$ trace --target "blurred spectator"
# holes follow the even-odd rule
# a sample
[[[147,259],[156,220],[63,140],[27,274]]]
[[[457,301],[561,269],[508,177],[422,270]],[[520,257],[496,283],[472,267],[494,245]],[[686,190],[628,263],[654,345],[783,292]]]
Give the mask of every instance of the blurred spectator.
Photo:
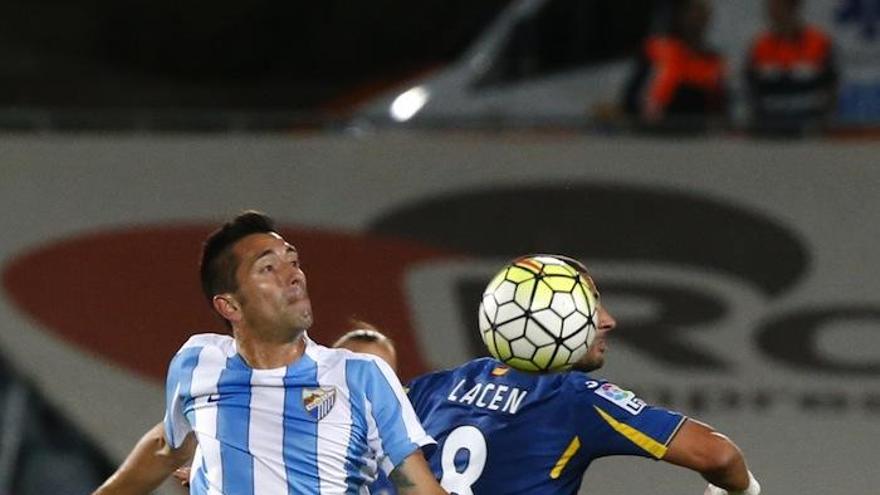
[[[710,4],[705,0],[674,0],[669,5],[667,29],[646,39],[632,76],[626,88],[624,105],[628,115],[641,125],[650,129],[691,130],[705,129],[711,122],[722,120],[726,112],[725,63],[723,58],[716,52],[708,48],[705,39],[706,30],[710,22],[712,13]]]
[[[835,105],[837,82],[837,74],[830,37],[817,27],[805,24],[801,17],[802,0],[766,0],[766,10],[769,22],[769,28],[757,36],[750,48],[746,68],[752,119],[752,128],[756,133],[779,135],[798,135],[823,128]]]

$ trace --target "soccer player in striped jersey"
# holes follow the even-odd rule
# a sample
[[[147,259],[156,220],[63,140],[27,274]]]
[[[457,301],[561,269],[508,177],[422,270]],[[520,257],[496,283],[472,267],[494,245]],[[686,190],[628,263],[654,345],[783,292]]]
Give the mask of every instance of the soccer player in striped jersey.
[[[355,328],[342,336],[334,343],[333,348],[344,348],[355,352],[371,354],[381,358],[388,363],[392,370],[397,371],[397,356],[396,349],[392,340],[383,334],[374,325],[361,321],[356,320],[352,322]],[[397,493],[392,482],[384,473],[380,471],[377,478],[369,487],[371,495],[393,495]]]
[[[748,470],[742,453],[732,441],[707,425],[672,411],[646,404],[632,393],[587,373],[602,367],[607,346],[607,334],[617,326],[614,318],[600,305],[598,309],[597,336],[586,354],[573,371],[541,374],[518,371],[490,358],[477,359],[455,368],[418,377],[409,386],[409,396],[426,430],[438,441],[437,445],[425,449],[429,462],[444,489],[456,495],[487,494],[573,494],[578,491],[584,473],[594,458],[614,455],[627,455],[654,458],[697,471],[709,482],[705,495],[739,494],[758,495],[760,486]],[[587,268],[575,260],[558,256],[586,276]]]
[[[144,436],[123,464],[96,493],[101,495],[121,493],[149,493],[195,452],[189,493],[203,495],[366,494],[366,486],[375,479],[378,464],[391,475],[401,494],[444,494],[421,455],[420,447],[434,443],[420,425],[392,369],[379,358],[320,346],[305,335],[314,320],[298,252],[277,233],[272,220],[258,212],[244,212],[207,238],[202,257],[201,276],[203,291],[216,312],[225,319],[233,335],[201,334],[191,337],[171,360],[166,385],[166,413],[164,421]]]

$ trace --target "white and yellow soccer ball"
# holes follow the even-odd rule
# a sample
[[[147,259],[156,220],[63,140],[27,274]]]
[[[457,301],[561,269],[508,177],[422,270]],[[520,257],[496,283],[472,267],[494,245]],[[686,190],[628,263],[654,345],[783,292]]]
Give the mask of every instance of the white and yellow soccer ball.
[[[565,260],[551,255],[536,255],[517,259],[497,273],[484,291],[479,309],[479,325],[482,338],[492,356],[514,368],[527,371],[558,371],[568,369],[586,353],[596,334],[598,293],[590,277]]]

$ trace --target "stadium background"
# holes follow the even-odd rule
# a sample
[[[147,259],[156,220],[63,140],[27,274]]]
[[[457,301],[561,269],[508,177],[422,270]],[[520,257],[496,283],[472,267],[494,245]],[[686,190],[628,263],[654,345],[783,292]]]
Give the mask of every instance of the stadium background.
[[[875,167],[878,145],[871,140],[814,139],[769,141],[725,134],[675,140],[559,129],[394,129],[352,134],[325,113],[360,88],[448,60],[505,1],[468,12],[463,3],[430,4],[420,16],[422,29],[439,19],[469,19],[449,44],[422,41],[363,63],[358,41],[338,35],[364,12],[328,2],[322,14],[341,21],[320,32],[301,15],[289,30],[314,44],[287,42],[289,61],[318,60],[321,48],[361,61],[364,67],[349,66],[330,55],[300,79],[294,70],[272,76],[244,63],[255,52],[272,61],[286,50],[252,46],[213,60],[233,64],[230,72],[192,65],[213,63],[182,47],[174,33],[191,32],[189,7],[102,7],[125,18],[138,13],[154,24],[176,19],[170,34],[141,25],[123,31],[138,42],[93,37],[91,47],[116,53],[108,59],[64,41],[82,40],[87,13],[49,1],[33,4],[55,31],[13,22],[35,12],[7,2],[4,37],[31,41],[4,44],[10,58],[3,114],[7,129],[0,138],[0,271],[0,355],[3,361],[0,412],[0,494],[83,493],[112,469],[143,431],[162,417],[162,377],[168,358],[190,332],[221,329],[199,295],[195,274],[200,239],[218,222],[244,208],[259,208],[275,216],[303,253],[317,315],[314,337],[327,343],[341,332],[348,316],[359,316],[387,328],[405,350],[401,369],[405,378],[434,367],[451,366],[481,352],[473,333],[477,290],[503,261],[524,252],[559,251],[587,260],[619,325],[603,375],[645,397],[711,422],[738,441],[769,494],[873,493],[880,410],[880,263],[877,258],[880,171]],[[703,485],[696,475],[649,461],[617,458],[598,461],[586,475],[584,493],[700,493]],[[256,117],[310,125],[280,132],[229,132],[225,115],[243,108]],[[169,127],[128,130],[142,113],[171,116]],[[389,1],[388,18],[412,19],[408,9]],[[232,4],[215,6],[216,22],[231,17]],[[208,26],[190,40],[205,51]],[[156,63],[132,70],[125,58]],[[233,94],[225,110],[208,105]],[[175,111],[198,109],[198,120]],[[442,39],[434,30],[425,39]]]

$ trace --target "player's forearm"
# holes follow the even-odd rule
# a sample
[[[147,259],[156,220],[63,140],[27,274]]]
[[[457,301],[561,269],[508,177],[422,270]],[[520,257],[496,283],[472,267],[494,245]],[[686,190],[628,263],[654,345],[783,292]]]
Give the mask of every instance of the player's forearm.
[[[729,491],[743,491],[749,486],[749,475],[745,460],[740,450],[726,437],[721,436],[713,459],[707,462],[701,473],[705,480],[714,485]]]
[[[448,495],[446,491],[442,489],[434,477],[420,450],[417,450],[407,458],[390,473],[390,477],[400,495]]]
[[[100,487],[92,495],[146,495],[152,493],[168,476],[174,470],[166,471],[152,470],[140,468],[136,470],[127,470],[120,468]]]
[[[741,451],[730,439],[703,423],[692,419],[688,419],[673,440],[663,460],[699,472],[710,484],[732,491],[738,491],[745,490],[749,484],[749,476],[745,460]]]
[[[165,440],[163,425],[159,423],[142,437],[122,464],[112,476],[100,487],[92,495],[130,495],[149,494],[155,489],[177,468],[185,462],[191,449],[187,446],[177,450],[170,449]]]

